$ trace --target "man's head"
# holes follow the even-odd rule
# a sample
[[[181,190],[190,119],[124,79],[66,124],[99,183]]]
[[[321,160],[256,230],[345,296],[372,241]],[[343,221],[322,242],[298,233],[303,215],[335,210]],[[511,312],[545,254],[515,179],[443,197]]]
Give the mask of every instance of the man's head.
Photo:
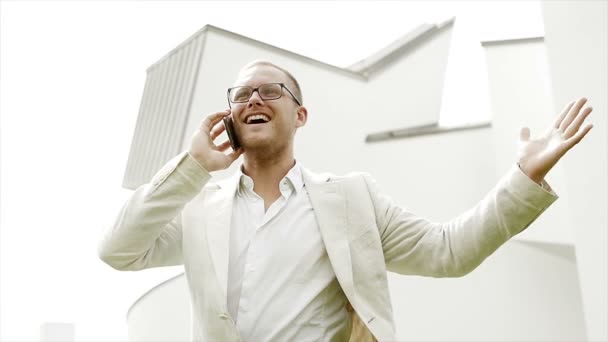
[[[268,61],[255,61],[248,64],[241,69],[233,86],[229,91],[229,98],[235,129],[241,144],[246,152],[252,152],[270,157],[275,154],[280,154],[287,149],[291,150],[296,129],[304,125],[307,118],[307,109],[302,105],[302,92],[296,79],[286,70]]]
[[[300,104],[303,104],[302,92],[299,84],[296,78],[287,70],[269,61],[265,60],[255,60],[245,65],[240,71],[239,75],[248,69],[258,66],[264,66],[274,68],[282,72],[287,78],[289,83],[285,83],[293,93]]]

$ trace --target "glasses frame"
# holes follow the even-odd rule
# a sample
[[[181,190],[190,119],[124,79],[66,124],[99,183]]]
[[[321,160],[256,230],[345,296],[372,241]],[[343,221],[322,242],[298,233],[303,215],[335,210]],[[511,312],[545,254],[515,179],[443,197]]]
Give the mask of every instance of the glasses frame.
[[[230,109],[232,103],[245,103],[249,101],[254,92],[258,92],[258,94],[262,100],[266,101],[271,100],[275,100],[280,98],[284,95],[283,93],[283,89],[287,90],[293,100],[300,106],[302,105],[298,99],[294,95],[284,83],[278,82],[274,82],[272,83],[266,83],[254,88],[247,86],[242,86],[232,87],[227,89],[227,98]],[[267,100],[263,99],[258,90],[259,88],[271,84],[277,84],[281,86],[281,95],[276,98]],[[243,88],[243,87],[252,89],[251,94],[247,100],[243,101],[234,101],[234,102],[230,100],[230,94],[233,89],[239,88]]]

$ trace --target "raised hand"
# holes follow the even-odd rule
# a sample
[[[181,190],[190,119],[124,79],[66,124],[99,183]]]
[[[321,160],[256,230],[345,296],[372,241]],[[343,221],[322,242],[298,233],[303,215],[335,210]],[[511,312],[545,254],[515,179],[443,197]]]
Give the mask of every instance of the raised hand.
[[[215,113],[210,115],[203,119],[198,130],[192,135],[189,153],[209,172],[228,168],[243,152],[242,148],[227,154],[223,152],[231,146],[228,140],[218,145],[213,142],[225,129],[223,123],[218,127],[214,128],[217,124],[221,122],[224,117],[230,115],[230,109],[224,111]]]
[[[549,128],[544,135],[534,139],[530,139],[530,131],[528,127],[522,127],[520,134],[520,142],[518,154],[519,163],[520,167],[525,174],[537,183],[541,182],[549,171],[568,151],[582,140],[594,125],[588,123],[581,129],[582,124],[593,108],[587,107],[581,111],[588,98],[583,98],[570,102]]]

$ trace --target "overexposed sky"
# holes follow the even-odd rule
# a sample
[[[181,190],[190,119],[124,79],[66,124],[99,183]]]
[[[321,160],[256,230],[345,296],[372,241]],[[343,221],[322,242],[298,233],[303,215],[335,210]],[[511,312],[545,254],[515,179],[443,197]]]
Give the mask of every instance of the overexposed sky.
[[[207,23],[338,66],[346,67],[382,48],[422,23],[437,22],[457,16],[446,79],[442,115],[443,122],[472,121],[489,118],[485,80],[485,63],[479,41],[544,35],[539,3],[535,1],[403,2],[202,2],[42,1],[0,1],[0,297],[0,341],[38,341],[40,324],[44,322],[75,322],[77,341],[126,341],[126,310],[141,294],[161,281],[183,271],[179,267],[125,273],[112,270],[97,258],[96,245],[102,231],[110,225],[130,192],[120,188],[145,82],[145,69]]]

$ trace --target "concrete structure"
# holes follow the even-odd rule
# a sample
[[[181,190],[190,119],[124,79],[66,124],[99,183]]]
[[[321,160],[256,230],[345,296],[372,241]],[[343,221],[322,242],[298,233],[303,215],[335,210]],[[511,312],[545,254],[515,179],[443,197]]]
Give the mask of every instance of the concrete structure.
[[[568,157],[563,167],[569,204],[568,211],[572,228],[586,324],[587,337],[591,341],[608,341],[608,227],[607,142],[608,86],[608,2],[604,1],[552,2],[543,0],[542,5],[546,36],[546,45],[551,84],[553,107],[557,109],[574,96],[586,95],[591,99],[595,114],[591,120],[594,124],[593,133],[585,143],[587,153],[575,153]]]
[[[75,326],[73,323],[59,322],[46,322],[40,325],[40,342],[70,342],[74,341],[75,331]]]
[[[167,160],[187,147],[191,134],[205,115],[226,107],[225,91],[240,67],[254,58],[270,59],[294,72],[302,85],[310,122],[296,134],[297,159],[312,170],[344,173],[355,170],[371,172],[385,192],[417,214],[439,221],[448,220],[476,204],[515,160],[519,126],[530,126],[533,135],[545,129],[567,101],[586,94],[593,102],[595,127],[582,146],[553,170],[548,179],[562,198],[531,227],[508,243],[468,276],[455,279],[435,279],[388,274],[398,336],[405,341],[602,341],[608,339],[606,332],[606,269],[606,93],[606,2],[591,2],[580,5],[567,2],[543,3],[546,36],[481,43],[486,53],[492,116],[491,125],[483,123],[472,130],[458,130],[445,134],[412,134],[444,131],[436,123],[440,105],[443,77],[453,19],[437,25],[423,25],[386,49],[344,70],[210,26],[201,30],[148,70],[148,78],[123,186],[133,188],[145,182]],[[150,290],[133,305],[127,316],[131,341],[188,340],[190,319],[185,278],[181,274]],[[234,164],[231,168],[213,176],[222,178],[239,166]],[[398,105],[386,98],[400,99]]]
[[[381,51],[349,68],[339,68],[209,25],[204,27],[149,68],[124,180],[122,186],[132,189],[148,181],[162,165],[189,145],[191,135],[206,115],[227,108],[226,89],[231,86],[239,69],[252,59],[269,59],[289,69],[297,78],[303,89],[304,101],[309,110],[309,120],[306,129],[300,131],[296,140],[297,155],[310,169],[343,171],[350,170],[360,160],[358,150],[364,147],[367,134],[417,125],[438,123],[445,70],[453,19],[437,25],[424,24]],[[315,146],[320,138],[331,142],[321,160]],[[333,139],[332,133],[339,133],[340,139]],[[342,158],[332,158],[338,152]]]

